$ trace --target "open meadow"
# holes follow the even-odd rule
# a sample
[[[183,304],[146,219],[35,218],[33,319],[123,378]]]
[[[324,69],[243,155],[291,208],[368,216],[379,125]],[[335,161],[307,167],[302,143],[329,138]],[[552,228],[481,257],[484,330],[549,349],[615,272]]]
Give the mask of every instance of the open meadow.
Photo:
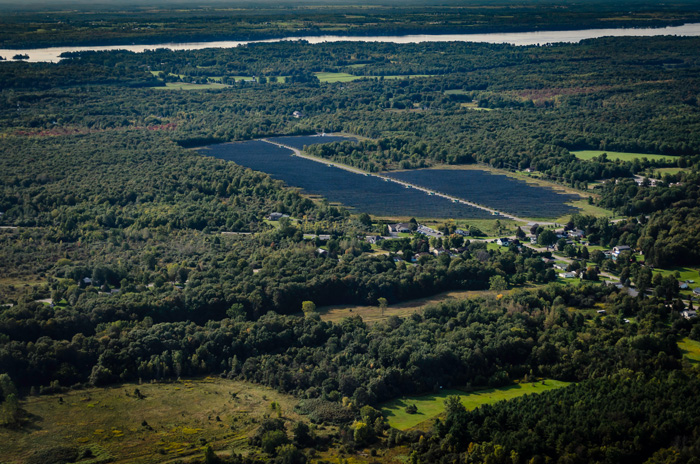
[[[435,418],[444,412],[444,401],[449,396],[459,396],[462,403],[468,411],[483,405],[511,399],[528,394],[538,394],[551,390],[568,386],[571,383],[547,379],[540,382],[525,383],[496,388],[474,391],[468,393],[460,390],[452,389],[441,390],[440,393],[402,398],[388,402],[382,407],[382,411],[391,426],[401,430],[407,430],[424,422]],[[415,405],[418,411],[413,414],[406,412],[406,406]]]
[[[359,316],[366,324],[371,324],[384,321],[391,317],[408,317],[413,314],[422,312],[427,307],[444,302],[480,296],[493,295],[495,296],[497,292],[485,290],[483,291],[475,290],[473,291],[451,291],[445,292],[432,296],[390,305],[382,312],[380,306],[345,305],[341,305],[321,307],[317,309],[322,320],[337,323],[348,317],[354,317]]]
[[[294,412],[295,399],[269,388],[242,382],[211,378],[166,383],[127,384],[108,388],[97,388],[29,398],[22,404],[27,418],[25,426],[19,430],[0,428],[0,460],[5,464],[23,463],[36,464],[73,461],[56,461],[55,456],[81,454],[86,457],[77,462],[156,463],[178,458],[201,457],[205,444],[210,444],[214,450],[228,453],[232,450],[239,454],[249,452],[248,437],[252,435],[264,417],[277,417],[277,412],[271,409],[272,401],[280,404],[282,418],[298,421],[301,417]]]
[[[684,338],[677,343],[684,357],[694,364],[700,363],[700,341],[693,340],[689,338]]]

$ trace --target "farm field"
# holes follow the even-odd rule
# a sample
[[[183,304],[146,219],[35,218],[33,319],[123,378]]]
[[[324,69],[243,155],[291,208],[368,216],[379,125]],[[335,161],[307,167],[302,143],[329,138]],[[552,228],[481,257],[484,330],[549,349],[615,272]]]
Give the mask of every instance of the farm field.
[[[690,362],[695,364],[700,363],[700,341],[692,340],[688,338],[684,338],[677,343],[684,357],[688,359]]]
[[[267,138],[269,141],[292,147],[301,150],[306,146],[329,143],[346,141],[353,142],[357,142],[357,139],[353,137],[340,136],[336,135],[317,135],[313,136],[293,136],[271,137]]]
[[[270,404],[274,401],[280,404],[283,417],[295,421],[304,420],[292,410],[297,402],[293,397],[281,394],[272,389],[243,382],[212,378],[167,383],[139,384],[127,384],[110,388],[96,388],[28,398],[22,405],[29,419],[29,425],[21,430],[0,429],[0,456],[5,464],[48,462],[46,457],[62,449],[66,452],[80,452],[88,448],[97,460],[88,462],[155,463],[178,458],[202,457],[204,444],[209,442],[216,451],[233,449],[238,453],[249,451],[248,437],[254,433],[264,415],[270,415]],[[137,388],[142,398],[134,392]]]
[[[422,169],[387,173],[386,175],[394,178],[467,200],[508,213],[524,217],[541,218],[556,218],[576,212],[575,208],[565,203],[578,200],[580,196],[560,193],[548,188],[535,186],[519,180],[503,175],[493,174],[487,171],[473,169],[463,170]]]
[[[463,404],[469,411],[483,405],[511,399],[528,394],[538,394],[551,390],[568,386],[571,383],[553,380],[545,380],[544,383],[538,382],[517,384],[499,388],[475,391],[470,393],[454,389],[441,391],[440,393],[399,399],[388,402],[381,408],[390,426],[403,430],[414,427],[423,422],[434,418],[444,412],[444,401],[449,396],[459,396]],[[411,415],[405,411],[406,406],[415,404],[417,408],[417,413]]]
[[[676,162],[677,157],[665,155],[647,154],[623,152],[619,152],[600,150],[584,150],[570,152],[578,158],[584,160],[589,160],[606,152],[608,159],[613,160],[631,161],[637,159],[646,158],[651,161],[659,161]]]
[[[480,218],[484,219],[491,216],[488,212],[436,196],[431,196],[412,188],[405,188],[393,182],[387,182],[372,176],[366,176],[295,156],[287,149],[259,141],[219,144],[200,149],[199,153],[228,161],[232,161],[242,166],[267,173],[291,186],[298,187],[308,194],[321,195],[333,203],[339,203],[351,208],[377,216],[406,216],[420,218],[452,218],[459,219]]]

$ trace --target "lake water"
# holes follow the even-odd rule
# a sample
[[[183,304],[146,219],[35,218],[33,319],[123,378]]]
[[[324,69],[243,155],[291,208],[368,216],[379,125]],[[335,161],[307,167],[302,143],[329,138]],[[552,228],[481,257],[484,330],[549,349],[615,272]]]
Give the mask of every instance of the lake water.
[[[84,46],[68,47],[57,47],[21,50],[13,49],[0,49],[0,55],[8,60],[17,54],[29,54],[28,62],[56,62],[60,60],[59,56],[65,52],[125,50],[139,53],[160,48],[175,50],[195,50],[209,48],[231,48],[250,43],[270,43],[274,42],[304,40],[313,44],[344,41],[353,42],[380,42],[399,43],[444,42],[450,41],[490,43],[506,43],[520,46],[553,43],[576,43],[582,40],[610,36],[640,36],[644,37],[665,35],[686,36],[700,36],[700,22],[682,25],[659,28],[626,28],[594,29],[567,31],[544,31],[508,33],[462,34],[387,36],[366,36],[360,37],[330,36],[294,37],[256,41],[226,41],[183,43],[166,43],[146,45]]]

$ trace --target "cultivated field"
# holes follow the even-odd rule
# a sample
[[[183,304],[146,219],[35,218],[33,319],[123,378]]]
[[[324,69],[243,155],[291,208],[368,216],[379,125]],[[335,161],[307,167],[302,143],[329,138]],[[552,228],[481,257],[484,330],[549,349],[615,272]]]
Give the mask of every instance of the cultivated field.
[[[403,430],[414,427],[424,422],[435,418],[444,412],[444,401],[449,396],[459,396],[462,402],[469,411],[482,405],[495,403],[499,401],[512,399],[526,394],[539,393],[567,386],[570,383],[553,380],[546,380],[541,382],[523,383],[500,388],[481,390],[468,393],[458,390],[442,390],[440,393],[399,399],[386,403],[381,409],[391,426]],[[415,405],[418,413],[410,414],[405,411],[407,405]]]
[[[589,160],[606,152],[608,159],[613,160],[633,161],[635,159],[639,159],[646,158],[651,161],[665,161],[674,163],[678,158],[673,156],[650,154],[633,153],[596,150],[585,150],[581,151],[571,151],[577,158],[584,160]]]

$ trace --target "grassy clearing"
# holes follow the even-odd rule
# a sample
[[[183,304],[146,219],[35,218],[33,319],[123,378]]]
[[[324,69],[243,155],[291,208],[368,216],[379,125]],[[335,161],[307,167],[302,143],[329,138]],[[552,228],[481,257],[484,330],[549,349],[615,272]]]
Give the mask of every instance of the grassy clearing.
[[[606,151],[598,150],[585,150],[581,151],[571,151],[577,158],[584,160],[589,160],[606,152],[608,159],[613,160],[633,161],[635,159],[639,159],[646,158],[651,161],[658,161],[675,162],[678,157],[663,155],[647,154],[623,152]]]
[[[678,279],[681,281],[686,281],[690,280],[695,282],[689,284],[690,288],[700,287],[700,268],[680,267],[672,267],[674,268],[663,269],[657,268],[653,269],[653,272],[662,274],[664,276],[671,275],[675,276],[677,271],[679,274]]]
[[[59,446],[94,447],[118,463],[155,463],[191,456],[202,457],[203,443],[210,443],[215,450],[234,449],[239,453],[250,451],[246,440],[256,429],[264,416],[271,413],[270,405],[273,400],[281,405],[283,417],[296,421],[301,418],[292,411],[297,400],[270,389],[242,382],[208,378],[171,383],[130,384],[104,389],[92,389],[38,397],[31,397],[21,405],[27,413],[28,422],[22,430],[0,429],[0,455],[6,464],[25,462],[34,452],[46,451]],[[137,387],[145,397],[139,400],[134,392]]]
[[[382,408],[382,412],[388,420],[389,425],[401,430],[405,430],[416,426],[424,422],[435,418],[444,412],[444,402],[447,397],[458,395],[468,411],[483,405],[511,399],[530,393],[539,393],[567,386],[571,383],[552,380],[540,382],[518,384],[500,388],[483,390],[468,393],[458,390],[444,390],[437,394],[426,395],[399,399],[386,403]],[[414,414],[405,413],[406,406],[416,404],[418,413]]]
[[[677,343],[684,357],[688,359],[691,363],[695,364],[700,363],[700,342],[688,338],[684,338]]]
[[[589,204],[587,199],[582,199],[566,203],[576,208],[577,208],[581,214],[590,215],[597,217],[606,217],[610,219],[614,219],[616,215],[612,211],[593,205]],[[556,219],[555,222],[561,224],[567,223],[570,219],[572,215],[565,215]]]
[[[346,73],[318,72],[314,73],[320,82],[327,82],[331,83],[336,82],[348,82],[362,78],[366,76],[359,76],[353,75]]]
[[[347,317],[360,316],[364,322],[369,324],[383,321],[392,316],[404,317],[408,317],[413,314],[421,312],[427,307],[443,302],[453,300],[459,300],[478,296],[491,295],[495,295],[497,292],[485,291],[452,291],[441,293],[433,296],[412,300],[405,302],[389,305],[382,316],[379,306],[338,305],[321,307],[317,309],[323,321],[339,322]]]
[[[649,176],[652,177],[658,173],[662,176],[666,174],[673,175],[683,171],[686,171],[688,169],[676,167],[669,167],[667,168],[658,168],[654,169],[649,172]]]
[[[171,82],[167,82],[164,87],[153,87],[154,89],[171,90],[203,90],[220,89],[230,87],[227,85],[218,83],[196,84],[189,83]]]

